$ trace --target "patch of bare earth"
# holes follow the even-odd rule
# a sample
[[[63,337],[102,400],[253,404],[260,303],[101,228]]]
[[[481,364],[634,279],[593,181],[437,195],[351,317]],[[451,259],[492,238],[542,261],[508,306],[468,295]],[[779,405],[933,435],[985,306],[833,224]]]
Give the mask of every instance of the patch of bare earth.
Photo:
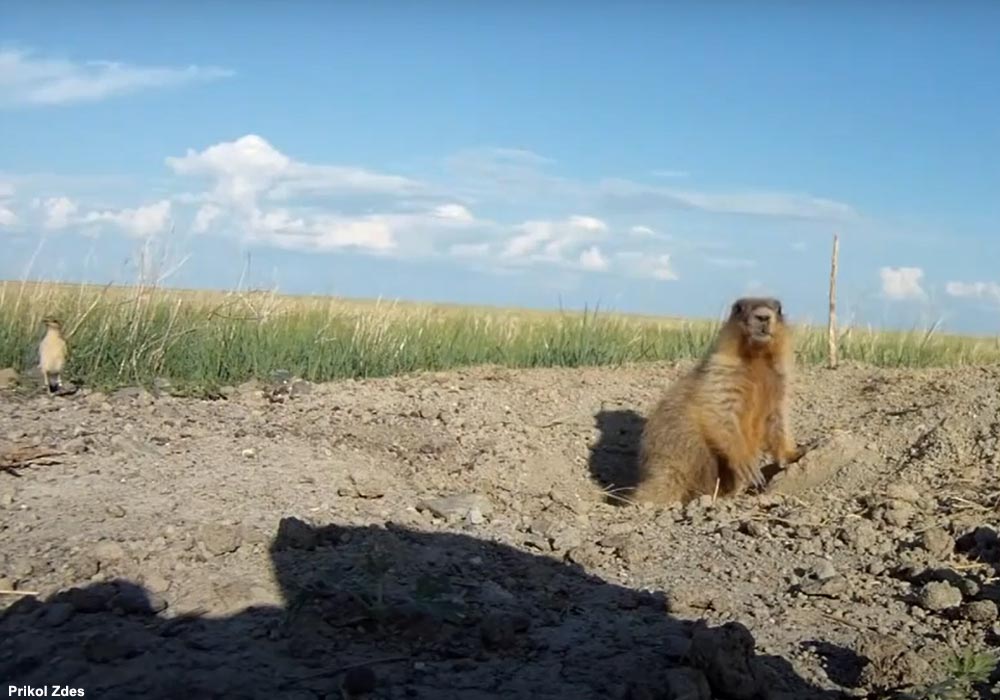
[[[67,397],[4,395],[0,405],[0,454],[41,446],[64,454],[0,470],[0,606],[0,681],[21,686],[64,684],[98,698],[691,698],[795,698],[881,697],[891,688],[935,680],[949,649],[990,649],[996,636],[1000,548],[995,531],[1000,429],[1000,371],[992,369],[891,371],[854,367],[801,371],[795,388],[793,419],[800,441],[826,440],[765,494],[671,508],[625,505],[642,415],[683,365],[634,368],[514,371],[492,368],[366,381],[235,388],[225,400],[200,401],[130,390],[107,396],[83,390]]]

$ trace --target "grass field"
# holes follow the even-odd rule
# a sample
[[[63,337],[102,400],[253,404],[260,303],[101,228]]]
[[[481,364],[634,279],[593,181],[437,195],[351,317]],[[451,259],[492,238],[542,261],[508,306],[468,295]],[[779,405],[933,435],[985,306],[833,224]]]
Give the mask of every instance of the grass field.
[[[642,361],[688,359],[703,352],[716,329],[716,322],[608,314],[601,312],[556,312],[283,296],[268,292],[207,292],[146,287],[107,287],[27,282],[0,282],[0,367],[31,368],[42,331],[41,318],[51,314],[62,320],[72,349],[68,379],[103,388],[169,378],[175,385],[209,388],[267,376],[279,368],[313,381],[350,377],[369,377],[481,364],[513,367],[615,365]],[[841,332],[840,355],[844,361],[859,361],[875,365],[916,367],[991,363],[1000,360],[1000,345],[996,340],[949,336],[931,329],[897,333],[848,327]],[[804,364],[826,360],[826,328],[798,328],[797,353]]]

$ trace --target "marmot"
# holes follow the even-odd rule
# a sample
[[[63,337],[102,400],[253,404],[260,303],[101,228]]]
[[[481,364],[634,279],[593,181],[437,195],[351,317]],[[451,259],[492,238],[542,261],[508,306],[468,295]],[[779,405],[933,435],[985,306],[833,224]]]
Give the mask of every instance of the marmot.
[[[690,372],[676,381],[656,404],[643,429],[638,456],[638,480],[633,499],[664,504],[689,501],[700,496],[713,494],[728,495],[743,491],[751,484],[761,486],[765,481],[759,465],[761,452],[767,450],[782,467],[802,456],[789,430],[787,388],[794,362],[790,333],[779,299],[766,297],[746,297],[736,300],[708,355]]]
[[[48,317],[42,320],[47,330],[39,346],[39,367],[41,371],[46,385],[50,393],[54,393],[62,387],[61,376],[65,365],[67,354],[67,345],[62,333],[62,327],[60,322],[53,318]]]

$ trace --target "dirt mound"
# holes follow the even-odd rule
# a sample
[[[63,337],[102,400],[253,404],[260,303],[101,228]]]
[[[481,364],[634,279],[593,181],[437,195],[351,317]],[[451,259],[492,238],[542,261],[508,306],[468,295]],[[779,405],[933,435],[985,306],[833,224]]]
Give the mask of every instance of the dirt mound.
[[[990,369],[891,371],[848,366],[838,371],[802,370],[793,395],[793,423],[800,441],[828,441],[763,494],[665,509],[626,504],[642,417],[663,386],[687,366],[513,372],[495,368],[366,381],[232,388],[225,400],[203,401],[126,390],[107,396],[85,390],[61,397],[7,395],[0,405],[0,446],[47,455],[0,473],[0,589],[36,592],[38,596],[0,595],[0,677],[13,685],[68,684],[97,697],[317,697],[442,698],[792,698],[883,697],[889,689],[939,680],[950,650],[988,650],[994,642],[1000,592],[993,583],[1000,551],[994,529],[1000,430],[1000,371]]]

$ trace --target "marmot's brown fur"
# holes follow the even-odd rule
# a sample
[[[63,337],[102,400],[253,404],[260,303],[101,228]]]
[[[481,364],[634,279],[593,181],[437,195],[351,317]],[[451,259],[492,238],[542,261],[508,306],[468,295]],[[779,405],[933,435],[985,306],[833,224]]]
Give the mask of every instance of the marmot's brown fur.
[[[752,484],[760,486],[765,482],[758,463],[763,450],[769,452],[781,467],[802,456],[789,430],[787,388],[794,362],[792,343],[780,301],[774,298],[750,297],[737,299],[709,354],[690,372],[676,381],[658,402],[645,423],[639,450],[639,481],[633,495],[634,500],[665,504],[689,501],[700,496],[717,493],[721,496],[739,493]]]

